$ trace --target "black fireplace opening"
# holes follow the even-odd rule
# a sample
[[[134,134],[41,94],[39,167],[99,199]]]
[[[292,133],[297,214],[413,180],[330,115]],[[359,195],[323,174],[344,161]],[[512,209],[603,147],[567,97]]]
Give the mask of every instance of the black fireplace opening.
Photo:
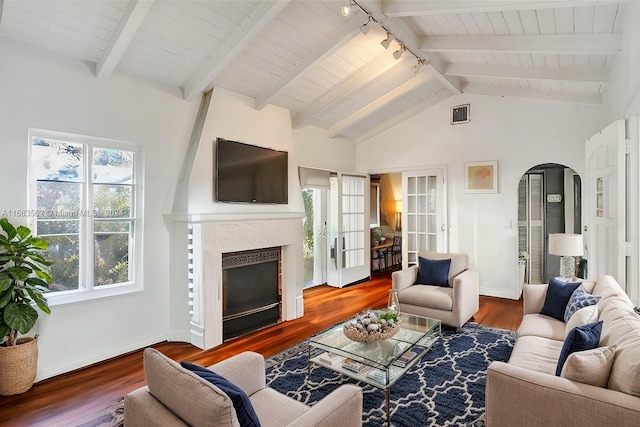
[[[279,290],[280,248],[271,248],[252,251],[237,252],[223,255],[223,339],[227,340],[278,323],[280,316],[280,294]]]

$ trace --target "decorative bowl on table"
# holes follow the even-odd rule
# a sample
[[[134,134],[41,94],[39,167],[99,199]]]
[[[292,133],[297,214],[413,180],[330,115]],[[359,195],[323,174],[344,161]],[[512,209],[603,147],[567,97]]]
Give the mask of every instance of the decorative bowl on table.
[[[352,322],[346,323],[343,327],[343,332],[346,337],[354,341],[361,342],[373,342],[390,338],[396,334],[400,329],[398,314],[391,312],[377,312],[371,311],[356,316]]]

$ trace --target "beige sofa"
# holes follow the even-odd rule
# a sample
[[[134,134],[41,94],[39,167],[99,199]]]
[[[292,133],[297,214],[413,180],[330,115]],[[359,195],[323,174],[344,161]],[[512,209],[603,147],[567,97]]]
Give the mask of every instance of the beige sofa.
[[[237,415],[230,398],[219,389],[156,350],[149,348],[144,351],[144,368],[147,385],[130,393],[125,397],[124,422],[126,427],[176,426],[209,427],[239,427]],[[362,426],[362,390],[354,385],[342,385],[311,407],[290,398],[266,386],[265,363],[262,355],[252,352],[244,352],[209,367],[214,371],[242,389],[248,396],[262,427],[292,426],[305,427],[315,426],[338,427]]]
[[[632,302],[612,276],[605,276],[597,282],[584,282],[585,291],[601,297],[598,303],[598,319],[603,321],[599,347],[617,345],[608,381],[604,378],[607,387],[599,387],[574,381],[555,375],[558,360],[567,332],[565,323],[539,313],[544,303],[547,285],[526,285],[524,289],[524,316],[512,354],[508,363],[492,362],[488,369],[486,388],[486,423],[487,427],[510,426],[640,426],[640,317],[634,312]]]
[[[479,278],[477,270],[469,268],[467,254],[442,253],[427,251],[418,253],[419,257],[438,260],[445,259],[451,259],[448,281],[449,286],[445,287],[423,283],[416,283],[418,275],[418,265],[392,273],[392,287],[398,291],[398,296],[401,312],[438,319],[443,323],[455,327],[461,327],[479,310]]]

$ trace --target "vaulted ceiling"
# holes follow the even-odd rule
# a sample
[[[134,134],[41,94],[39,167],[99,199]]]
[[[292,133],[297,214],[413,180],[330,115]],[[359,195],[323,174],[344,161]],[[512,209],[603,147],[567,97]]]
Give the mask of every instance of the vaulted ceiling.
[[[490,1],[351,0],[351,13],[345,18],[340,10],[350,0],[199,1],[177,0],[0,0],[0,37],[11,37],[95,64],[95,77],[104,80],[117,72],[182,89],[183,98],[191,100],[210,88],[221,87],[254,99],[257,110],[271,104],[291,110],[293,127],[310,124],[327,130],[327,137],[345,137],[358,143],[451,96],[465,92],[503,96],[529,97],[564,102],[599,105],[610,78],[610,69],[620,51],[624,2],[580,0]],[[386,50],[380,43],[389,31],[394,39]],[[411,68],[421,59],[424,64],[416,74]],[[403,51],[401,58],[396,60],[392,52]]]

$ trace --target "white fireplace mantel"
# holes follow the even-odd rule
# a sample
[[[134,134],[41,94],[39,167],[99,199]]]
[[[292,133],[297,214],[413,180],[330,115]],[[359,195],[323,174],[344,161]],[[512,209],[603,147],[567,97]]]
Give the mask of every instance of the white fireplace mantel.
[[[191,343],[203,349],[209,349],[221,344],[223,340],[222,322],[223,318],[222,297],[222,254],[225,253],[273,247],[282,247],[282,321],[295,319],[303,315],[302,291],[303,287],[302,251],[303,233],[302,220],[298,214],[284,217],[281,213],[277,216],[248,214],[224,215],[191,215],[189,219],[191,230],[191,266],[194,272],[190,275],[191,333]]]

